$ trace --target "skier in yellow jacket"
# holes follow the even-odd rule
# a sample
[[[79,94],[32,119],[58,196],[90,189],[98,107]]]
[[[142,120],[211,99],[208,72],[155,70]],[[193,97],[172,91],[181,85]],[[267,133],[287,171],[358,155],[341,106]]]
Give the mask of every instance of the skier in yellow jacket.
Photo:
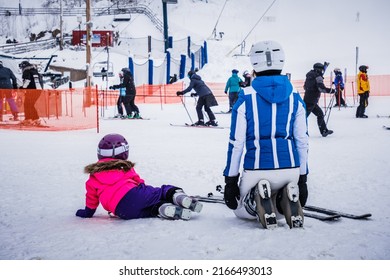
[[[361,65],[359,68],[360,72],[358,73],[357,80],[357,92],[359,95],[359,105],[356,112],[356,118],[366,118],[369,117],[363,113],[365,113],[365,109],[368,105],[368,101],[370,90],[370,85],[367,73],[367,70],[369,67],[365,65]]]

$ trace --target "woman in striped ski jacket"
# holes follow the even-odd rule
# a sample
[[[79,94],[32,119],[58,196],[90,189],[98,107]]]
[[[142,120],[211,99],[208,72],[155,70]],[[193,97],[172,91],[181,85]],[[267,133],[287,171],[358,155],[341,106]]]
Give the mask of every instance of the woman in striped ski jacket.
[[[225,190],[225,201],[228,207],[235,210],[237,216],[243,218],[256,219],[256,215],[249,208],[246,200],[252,189],[263,179],[267,179],[270,183],[273,196],[290,182],[298,183],[299,179],[304,180],[304,184],[300,184],[302,204],[304,204],[307,197],[306,177],[307,171],[308,138],[305,106],[303,100],[285,75],[280,75],[284,62],[284,55],[280,47],[272,47],[269,55],[262,51],[257,52],[251,51],[255,56],[250,58],[256,74],[251,87],[244,88],[240,93],[238,100],[235,104],[232,112],[230,137],[228,147],[226,167],[224,173],[226,185]],[[280,44],[270,41],[257,43],[259,48],[266,48],[270,45]],[[238,187],[239,174],[241,167],[241,159],[244,152],[242,176]],[[256,50],[256,44],[251,48]],[[266,55],[257,55],[262,52]]]

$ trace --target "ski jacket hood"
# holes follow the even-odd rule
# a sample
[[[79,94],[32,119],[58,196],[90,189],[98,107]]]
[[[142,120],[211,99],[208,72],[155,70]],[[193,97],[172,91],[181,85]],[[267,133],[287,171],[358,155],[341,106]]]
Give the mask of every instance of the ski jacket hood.
[[[233,73],[231,77],[228,80],[226,84],[224,92],[225,90],[226,94],[228,91],[231,92],[239,92],[241,89],[240,83],[242,83],[242,79],[236,74],[238,73]]]
[[[288,80],[287,76],[283,75],[276,75],[274,76],[264,76],[256,77],[252,82],[252,86],[257,93],[259,95],[269,103],[280,103],[288,99],[293,89],[291,84]]]

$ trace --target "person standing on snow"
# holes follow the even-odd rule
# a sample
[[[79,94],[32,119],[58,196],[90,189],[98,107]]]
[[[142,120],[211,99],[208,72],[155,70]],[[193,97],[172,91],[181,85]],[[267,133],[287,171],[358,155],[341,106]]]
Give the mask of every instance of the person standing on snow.
[[[225,92],[226,95],[229,91],[229,109],[228,113],[231,113],[232,108],[238,98],[238,93],[240,92],[241,88],[240,84],[244,83],[243,82],[239,76],[238,78],[238,73],[239,71],[233,68],[231,77],[228,80],[226,84],[224,92]]]
[[[345,101],[342,96],[342,93],[344,89],[344,85],[342,73],[339,67],[334,69],[335,77],[333,84],[335,85],[336,91],[335,95],[336,101],[335,107],[343,106],[346,107],[346,105]]]
[[[370,90],[370,85],[367,73],[367,70],[369,67],[365,65],[361,65],[359,68],[359,72],[357,76],[357,92],[359,95],[359,105],[357,108],[356,114],[356,118],[368,118],[368,117],[365,113],[365,109],[368,105],[368,101]]]
[[[199,213],[202,209],[202,204],[195,199],[186,195],[182,189],[171,185],[163,185],[160,187],[154,187],[145,184],[145,182],[137,173],[134,168],[134,163],[128,160],[129,152],[129,146],[127,141],[121,134],[107,134],[99,141],[97,152],[98,162],[88,165],[83,170],[90,175],[86,183],[86,205],[84,209],[77,210],[76,216],[83,218],[92,218],[99,204],[108,212],[124,220],[153,217],[159,217],[167,219],[175,219],[190,220],[192,211]]]
[[[306,105],[306,112],[307,118],[312,112],[317,118],[317,122],[321,135],[325,137],[333,133],[333,131],[328,129],[324,118],[324,114],[322,110],[318,105],[318,102],[321,96],[321,93],[329,93],[333,94],[337,92],[334,89],[326,87],[323,82],[324,78],[323,75],[326,69],[324,64],[320,63],[315,63],[312,70],[309,71],[306,75],[306,79],[304,85],[304,91],[305,89],[304,97],[304,101]]]
[[[119,87],[119,94],[117,102],[117,106],[118,114],[113,117],[115,118],[119,118],[124,119],[132,112],[127,112],[126,104],[125,103],[126,89],[125,87],[121,87],[120,89]],[[123,73],[121,72],[119,74],[120,82],[122,85],[123,81]],[[112,89],[116,89],[118,85],[116,86],[111,86],[108,88]],[[125,107],[126,113],[126,115],[124,115],[123,108],[124,106]],[[123,107],[121,106],[123,105]]]
[[[182,91],[177,91],[177,96],[183,95],[189,92],[194,89],[196,93],[191,93],[191,96],[199,96],[196,107],[197,117],[198,115],[198,121],[193,124],[193,126],[218,126],[215,116],[210,108],[218,105],[217,101],[209,87],[206,85],[199,75],[196,74],[196,70],[194,71],[190,70],[188,73],[188,78],[190,79],[190,83],[188,87]],[[205,123],[203,114],[202,110],[203,106],[208,115],[209,121]]]
[[[22,75],[23,83],[20,89],[26,89],[24,103],[25,120],[21,123],[28,125],[40,125],[39,116],[35,105],[41,94],[43,87],[43,83],[40,75],[36,67],[27,61],[24,61],[19,64],[19,66],[22,70]]]
[[[240,218],[253,219],[257,218],[264,228],[272,228],[277,226],[277,218],[282,214],[290,228],[303,226],[304,219],[302,209],[306,202],[308,194],[306,181],[307,175],[308,140],[305,104],[286,76],[281,74],[284,64],[284,52],[280,44],[274,41],[262,41],[253,45],[249,54],[254,71],[254,79],[251,87],[243,88],[232,111],[230,133],[227,156],[227,163],[223,173],[225,180],[224,199],[227,206],[234,211],[235,215]],[[245,154],[241,179],[239,172],[242,155],[245,150]]]
[[[17,80],[13,72],[8,68],[3,66],[3,62],[1,60],[0,63],[0,114],[2,119],[3,107],[3,98],[5,97],[7,102],[9,105],[13,116],[13,120],[18,120],[18,109],[15,102],[14,98],[12,96],[12,89],[17,89]]]
[[[244,82],[243,82],[239,85],[242,87],[249,87],[251,85],[251,81],[252,77],[250,73],[249,73],[246,69],[243,74]]]
[[[114,89],[125,88],[126,90],[126,95],[121,97],[124,104],[126,110],[127,116],[127,118],[141,119],[142,117],[140,116],[139,109],[135,104],[136,90],[136,89],[133,76],[129,68],[122,68],[121,71],[120,76],[124,78],[123,79],[121,83],[117,85],[111,86],[110,89]]]

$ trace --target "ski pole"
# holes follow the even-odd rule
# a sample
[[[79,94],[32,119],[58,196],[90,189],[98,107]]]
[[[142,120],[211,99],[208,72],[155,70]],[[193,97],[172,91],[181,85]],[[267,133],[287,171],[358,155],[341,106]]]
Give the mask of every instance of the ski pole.
[[[335,95],[333,95],[333,97],[331,99],[329,109],[329,113],[327,117],[326,124],[327,126],[328,122],[332,108],[334,99],[335,99]],[[325,115],[326,117],[326,113],[327,113],[326,111]]]
[[[325,117],[331,105],[332,102],[332,105],[335,97],[335,94],[333,94],[333,95],[330,101],[329,100],[329,104],[326,108],[325,106],[325,111],[324,115]],[[330,88],[331,91],[333,86],[333,84]]]
[[[191,122],[192,125],[193,123],[193,121],[189,113],[185,104],[183,100],[183,98],[184,97],[180,96],[181,101],[187,113],[187,115],[188,115]]]

